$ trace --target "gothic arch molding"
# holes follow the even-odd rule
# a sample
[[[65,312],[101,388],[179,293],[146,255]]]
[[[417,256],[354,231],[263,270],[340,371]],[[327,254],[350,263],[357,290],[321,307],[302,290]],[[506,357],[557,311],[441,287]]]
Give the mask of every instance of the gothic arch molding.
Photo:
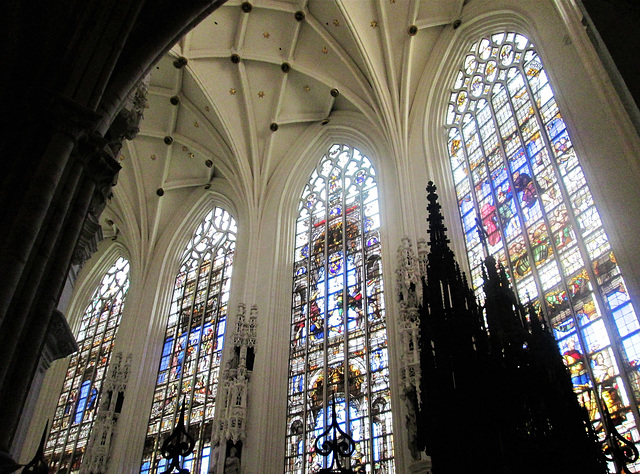
[[[103,241],[105,247],[99,254],[95,254],[85,265],[85,272],[81,272],[79,279],[78,289],[74,291],[74,294],[67,311],[70,326],[75,334],[78,323],[83,311],[101,279],[119,257],[122,257],[128,260],[131,266],[130,275],[130,280],[133,280],[136,270],[132,262],[127,248],[119,242],[111,242],[107,243]],[[93,265],[90,265],[93,259]]]
[[[494,11],[484,12],[482,3],[470,5],[463,15],[461,26],[442,39],[437,48],[439,63],[427,69],[421,83],[433,85],[423,104],[415,109],[414,123],[421,123],[422,137],[412,137],[413,146],[422,149],[431,160],[428,166],[432,175],[440,182],[439,193],[445,202],[456,202],[446,149],[446,139],[443,126],[448,93],[453,83],[456,70],[465,50],[471,43],[487,33],[507,29],[525,34],[533,40],[548,72],[550,82],[581,161],[585,173],[619,262],[628,280],[631,294],[640,296],[638,281],[640,266],[628,250],[633,247],[629,242],[638,242],[638,229],[632,230],[640,218],[637,207],[616,205],[625,201],[632,188],[628,185],[629,173],[640,179],[640,173],[633,161],[639,147],[638,137],[628,133],[630,124],[628,117],[621,119],[622,106],[618,99],[613,99],[612,86],[593,71],[599,62],[579,20],[570,14],[570,7],[562,3],[545,7],[555,10],[546,16],[544,8],[526,13],[520,12],[516,1],[504,0]],[[464,254],[462,233],[456,206],[444,206],[443,211],[452,237],[453,247],[458,255]],[[563,10],[562,20],[557,14],[557,10]],[[614,191],[605,193],[605,189]]]

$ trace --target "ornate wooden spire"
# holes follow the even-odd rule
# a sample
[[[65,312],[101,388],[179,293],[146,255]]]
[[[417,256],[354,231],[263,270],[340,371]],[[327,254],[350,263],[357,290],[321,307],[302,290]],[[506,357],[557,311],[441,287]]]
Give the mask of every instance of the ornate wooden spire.
[[[429,228],[430,240],[429,244],[433,252],[437,246],[437,248],[448,249],[449,240],[446,236],[447,229],[444,225],[444,220],[440,211],[441,207],[437,201],[439,196],[436,193],[437,187],[430,180],[426,189],[428,193],[427,197],[428,203],[427,209],[429,213],[427,220],[429,223]]]
[[[407,353],[414,354],[417,337],[419,364],[412,364],[416,357],[405,361],[405,372],[418,374],[404,379],[407,384],[416,383],[415,388],[405,387],[405,397],[410,408],[408,427],[414,458],[419,459],[421,450],[431,457],[433,474],[452,474],[462,472],[493,472],[526,474],[544,472],[606,473],[597,444],[588,436],[582,413],[553,337],[531,310],[528,319],[525,309],[519,305],[503,269],[498,268],[493,257],[487,257],[483,271],[485,299],[481,306],[450,250],[435,184],[428,182],[429,253],[426,257],[427,265],[420,267],[423,292],[412,291],[414,277],[406,277],[414,270],[409,242],[403,242],[401,275],[405,329],[403,341],[408,344]],[[417,298],[418,317],[414,324],[409,302]]]

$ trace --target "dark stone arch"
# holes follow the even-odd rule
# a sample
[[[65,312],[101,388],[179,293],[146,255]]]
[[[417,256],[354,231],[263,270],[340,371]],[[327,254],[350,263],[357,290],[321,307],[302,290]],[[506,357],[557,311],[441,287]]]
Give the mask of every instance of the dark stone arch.
[[[0,5],[4,20],[0,40],[5,46],[3,60],[7,72],[0,79],[0,111],[6,124],[0,131],[0,152],[6,159],[0,179],[0,216],[5,230],[0,237],[0,264],[4,270],[0,283],[0,420],[0,453],[14,453],[20,448],[12,445],[28,392],[41,359],[50,323],[78,245],[89,245],[99,227],[97,220],[110,193],[119,169],[114,144],[129,135],[127,129],[111,136],[108,131],[127,96],[160,58],[182,36],[227,0],[181,2],[133,0],[28,2],[16,0]]]

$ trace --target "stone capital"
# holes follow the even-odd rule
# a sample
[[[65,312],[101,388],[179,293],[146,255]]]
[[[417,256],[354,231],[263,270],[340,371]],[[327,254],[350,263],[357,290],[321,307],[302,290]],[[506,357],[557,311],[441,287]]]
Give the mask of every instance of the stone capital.
[[[65,317],[57,308],[53,313],[48,328],[41,364],[46,371],[53,361],[66,357],[74,352],[78,351],[78,346],[71,330]]]
[[[49,117],[56,133],[65,134],[73,140],[77,140],[82,135],[94,131],[101,117],[101,115],[68,98],[61,95],[56,95],[49,105]]]
[[[432,469],[432,462],[430,458],[426,459],[422,459],[414,462],[409,466],[409,472],[413,474],[431,474],[432,472],[431,467]]]
[[[97,244],[103,238],[99,219],[112,192],[112,188],[116,183],[118,173],[121,167],[113,156],[107,139],[95,132],[81,137],[76,146],[75,151],[77,157],[84,165],[86,169],[85,178],[94,182],[95,188],[87,212],[87,216],[77,245],[72,260],[73,264],[81,266],[97,249]]]

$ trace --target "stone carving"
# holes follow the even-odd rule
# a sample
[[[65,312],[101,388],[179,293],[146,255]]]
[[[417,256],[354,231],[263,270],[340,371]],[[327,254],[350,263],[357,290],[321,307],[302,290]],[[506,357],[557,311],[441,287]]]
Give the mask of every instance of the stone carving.
[[[418,403],[420,402],[420,364],[419,343],[420,331],[418,302],[422,299],[421,260],[415,256],[411,240],[405,236],[398,250],[398,266],[396,271],[397,289],[397,295],[399,310],[399,319],[400,337],[403,347],[401,358],[401,374],[404,397],[417,397]]]
[[[421,384],[420,349],[419,345],[420,337],[419,303],[422,299],[423,282],[422,277],[426,271],[426,263],[428,252],[427,244],[422,238],[418,242],[418,254],[416,258],[411,240],[405,235],[398,249],[398,266],[396,271],[397,291],[397,298],[399,310],[398,324],[402,346],[401,357],[401,370],[402,390],[401,394],[407,407],[407,414],[405,418],[408,435],[408,443],[412,457],[417,460],[421,458],[418,446],[417,408],[421,406]]]
[[[136,88],[132,91],[124,102],[122,108],[116,116],[107,133],[105,136],[109,139],[109,145],[114,156],[120,152],[124,139],[133,140],[137,135],[139,131],[139,126],[144,114],[144,110],[147,106],[147,95],[150,79],[150,74],[142,79]]]
[[[122,352],[115,353],[110,364],[110,371],[104,382],[100,403],[85,456],[80,470],[80,474],[99,474],[106,473],[109,459],[111,442],[117,426],[117,422],[121,411],[128,382],[131,365],[132,354],[129,354],[123,365],[123,356]]]
[[[66,357],[79,350],[76,341],[65,317],[58,309],[54,310],[50,320],[40,365],[40,370],[47,370],[53,361]]]
[[[230,355],[230,359],[222,375],[219,391],[219,397],[216,404],[220,412],[217,423],[213,426],[212,443],[219,452],[223,449],[225,453],[224,472],[239,472],[242,444],[246,435],[247,392],[248,384],[254,366],[258,309],[256,305],[252,306],[248,319],[246,313],[245,305],[241,303],[238,307],[236,327],[232,338],[234,346]],[[214,461],[209,472],[216,472],[220,464]]]
[[[121,168],[117,161],[124,139],[132,140],[137,135],[147,101],[146,96],[148,88],[149,77],[146,77],[136,88],[125,101],[122,108],[104,137],[96,133],[84,135],[79,139],[74,151],[80,161],[85,164],[87,175],[94,183],[95,187],[80,237],[72,258],[72,264],[80,266],[97,250],[97,244],[103,238],[99,218],[112,194],[112,188],[116,185],[118,172]]]

